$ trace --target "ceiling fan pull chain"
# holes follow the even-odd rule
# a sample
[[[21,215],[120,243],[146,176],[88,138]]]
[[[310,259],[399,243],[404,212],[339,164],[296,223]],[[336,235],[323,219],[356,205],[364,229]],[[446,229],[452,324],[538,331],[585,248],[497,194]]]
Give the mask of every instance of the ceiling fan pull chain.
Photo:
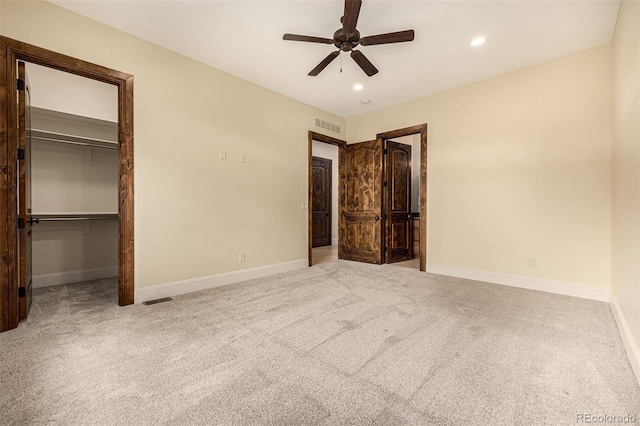
[[[342,73],[342,55],[340,54],[340,73]],[[339,52],[341,53],[343,52]]]

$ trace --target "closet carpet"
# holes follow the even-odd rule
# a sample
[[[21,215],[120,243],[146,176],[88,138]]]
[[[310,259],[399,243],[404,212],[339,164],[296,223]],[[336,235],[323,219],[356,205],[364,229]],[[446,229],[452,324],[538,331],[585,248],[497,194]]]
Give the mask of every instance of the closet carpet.
[[[581,299],[427,274],[411,269],[336,261],[299,271],[181,296],[158,305],[117,307],[115,280],[103,280],[36,290],[31,317],[16,330],[0,334],[0,423],[4,425],[56,424],[73,425],[173,424],[270,425],[342,424],[367,425],[576,425],[577,415],[610,416],[634,415],[640,423],[640,388],[633,375],[608,304]]]

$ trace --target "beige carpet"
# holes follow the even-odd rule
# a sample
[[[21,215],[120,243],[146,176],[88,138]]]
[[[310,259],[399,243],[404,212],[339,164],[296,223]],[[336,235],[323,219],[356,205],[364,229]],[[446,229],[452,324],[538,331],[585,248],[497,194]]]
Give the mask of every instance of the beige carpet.
[[[605,303],[437,276],[388,265],[378,266],[338,261],[300,271],[182,296],[171,302],[150,306],[116,307],[116,284],[107,280],[37,290],[31,319],[15,330],[0,334],[0,425],[62,424],[69,425],[151,424],[294,425],[313,424],[428,425],[575,425],[577,414],[640,416],[640,390],[628,362],[609,307]]]

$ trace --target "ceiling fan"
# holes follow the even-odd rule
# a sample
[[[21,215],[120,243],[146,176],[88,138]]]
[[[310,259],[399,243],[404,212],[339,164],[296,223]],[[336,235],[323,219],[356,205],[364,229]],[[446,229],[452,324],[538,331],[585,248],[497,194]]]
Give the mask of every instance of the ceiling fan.
[[[334,60],[339,55],[341,51],[351,52],[350,55],[357,64],[368,76],[372,76],[379,72],[377,68],[368,60],[362,52],[358,50],[353,49],[359,45],[365,46],[405,42],[414,40],[414,30],[408,30],[363,37],[361,38],[360,33],[356,28],[361,6],[363,0],[345,0],[345,5],[344,14],[340,22],[344,25],[334,33],[332,39],[319,37],[289,34],[284,34],[283,38],[284,40],[308,42],[326,44],[334,44],[339,50],[331,53],[312,70],[307,74],[310,76],[316,76]]]

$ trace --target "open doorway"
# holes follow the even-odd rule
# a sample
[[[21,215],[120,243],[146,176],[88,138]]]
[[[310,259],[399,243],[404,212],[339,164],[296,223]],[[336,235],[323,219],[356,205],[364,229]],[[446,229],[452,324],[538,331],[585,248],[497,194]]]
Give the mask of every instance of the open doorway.
[[[338,172],[339,168],[340,154],[346,144],[344,141],[310,131],[309,136],[309,196],[308,200],[309,220],[309,266],[338,260],[339,224],[339,202],[340,190]]]
[[[347,145],[346,142],[309,131],[308,143],[308,205],[312,206],[313,194],[313,140],[338,146],[339,157],[338,211],[339,215],[338,234],[338,259],[378,264],[397,262],[402,257],[398,255],[402,250],[413,268],[417,261],[420,271],[426,271],[426,254],[427,171],[427,125],[423,124],[378,134],[376,139]],[[403,167],[387,167],[390,161],[384,151],[387,144],[395,144],[401,148],[403,144],[392,141],[397,140],[412,141],[409,150],[404,149]],[[396,173],[405,175],[405,199],[402,212],[390,203],[393,199],[393,179]],[[313,208],[308,209],[308,246],[309,266],[316,264],[313,260]],[[391,217],[395,213],[404,213],[403,224]],[[416,146],[414,158],[413,149],[414,140]],[[403,155],[398,155],[394,160],[400,159]],[[412,173],[414,169],[419,175]],[[406,191],[410,186],[413,190]]]
[[[19,247],[21,262],[20,281],[25,283],[26,295],[21,299],[20,320],[26,320],[32,301],[39,313],[46,315],[50,300],[76,305],[80,299],[88,307],[105,303],[116,304],[118,299],[118,94],[115,86],[27,62],[25,66],[25,95],[30,98],[30,104],[24,105],[27,119],[25,145],[29,146],[27,158],[18,164],[21,180],[20,188],[28,194],[26,211],[22,210],[22,190],[19,194],[19,215],[28,217],[30,228],[19,230]]]
[[[25,81],[20,81],[19,72],[26,67],[19,63],[29,63],[58,70],[115,86],[117,94],[117,127],[115,141],[117,149],[117,298],[120,306],[134,303],[134,261],[133,156],[133,76],[28,44],[0,36],[0,94],[0,118],[0,165],[6,177],[0,184],[0,216],[2,220],[2,234],[0,238],[0,251],[4,260],[0,265],[0,332],[17,327],[19,323],[21,305],[30,303],[24,300],[28,295],[27,288],[32,279],[23,273],[31,271],[25,256],[30,253],[28,241],[30,228],[38,218],[32,216],[28,206],[22,202],[27,198],[23,177],[29,174],[25,160],[27,153],[21,151],[31,138],[26,138],[26,118],[24,93]]]
[[[420,252],[419,243],[419,209],[420,201],[419,197],[420,185],[420,134],[412,134],[383,141],[386,160],[384,166],[384,172],[386,184],[384,194],[384,213],[387,239],[385,255],[385,262],[397,266],[419,269],[420,264],[419,259]]]
[[[383,211],[387,218],[382,231],[385,250],[383,250],[383,263],[392,263],[399,266],[418,267],[420,271],[426,271],[427,231],[426,223],[427,209],[427,125],[423,124],[378,134],[377,142],[385,147],[385,151],[389,152],[388,143],[402,144],[412,147],[408,150],[399,150],[410,153],[411,157],[410,161],[403,160],[401,155],[396,158],[408,162],[406,166],[395,168],[394,158],[389,158],[389,154],[385,155],[384,173],[387,184],[385,188],[383,199]],[[394,226],[394,198],[401,194],[408,197],[400,207],[397,212],[399,216],[404,216],[401,226]],[[395,176],[405,174],[410,188],[401,188],[398,192],[391,182]],[[393,257],[395,247],[401,248],[400,252],[408,249],[411,258],[395,264]],[[407,166],[411,170],[407,173]]]

